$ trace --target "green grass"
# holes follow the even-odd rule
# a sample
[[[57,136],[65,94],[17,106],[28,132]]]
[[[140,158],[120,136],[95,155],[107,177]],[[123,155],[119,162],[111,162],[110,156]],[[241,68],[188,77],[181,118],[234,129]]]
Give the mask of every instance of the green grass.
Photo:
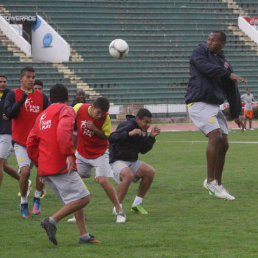
[[[152,186],[144,201],[144,206],[150,215],[143,216],[130,213],[130,208],[139,184],[132,184],[124,202],[124,209],[127,214],[128,223],[122,224],[116,224],[111,214],[112,206],[104,192],[93,178],[87,180],[88,187],[91,192],[91,202],[86,209],[88,219],[87,223],[88,231],[103,243],[92,245],[78,245],[78,231],[75,224],[68,224],[65,219],[58,224],[57,238],[59,242],[58,246],[54,246],[47,238],[46,234],[40,226],[41,218],[51,215],[63,205],[47,187],[47,195],[42,202],[42,213],[27,220],[22,219],[19,210],[18,186],[17,182],[5,174],[4,179],[0,192],[0,257],[164,257],[258,257],[258,225],[257,220],[258,212],[257,199],[258,193],[257,144],[230,144],[223,176],[223,183],[237,199],[232,202],[212,198],[202,186],[202,182],[206,176],[206,169],[205,152],[207,140],[200,132],[175,132],[171,133],[161,133],[152,151],[139,158],[156,168],[156,176]],[[229,141],[258,141],[258,130],[243,133],[235,130],[230,132]],[[16,165],[13,156],[9,162]],[[35,178],[35,169],[31,176]],[[30,195],[30,208],[32,200]]]

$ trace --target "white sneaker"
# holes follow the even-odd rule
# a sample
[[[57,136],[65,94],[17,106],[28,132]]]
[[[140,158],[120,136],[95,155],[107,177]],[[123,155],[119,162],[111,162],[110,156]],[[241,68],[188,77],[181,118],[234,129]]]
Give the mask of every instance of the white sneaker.
[[[250,130],[254,130],[254,128],[250,128]]]
[[[206,178],[203,183],[203,186],[207,191],[208,189],[209,195],[212,195],[207,186],[207,178]]]
[[[229,194],[227,190],[225,189],[223,185],[218,185],[219,188],[224,192],[225,198],[223,199],[231,200],[235,200],[235,197]]]
[[[210,182],[212,183],[207,183],[206,185],[210,194],[211,195],[217,198],[218,198],[229,200],[234,200],[235,198],[235,197],[230,195],[225,188],[221,185],[218,185],[217,183]]]
[[[117,214],[116,223],[125,223],[126,221],[126,216],[124,212],[122,212],[124,211],[120,212]]]
[[[73,217],[67,220],[67,222],[72,223],[76,222],[76,219],[74,215]]]

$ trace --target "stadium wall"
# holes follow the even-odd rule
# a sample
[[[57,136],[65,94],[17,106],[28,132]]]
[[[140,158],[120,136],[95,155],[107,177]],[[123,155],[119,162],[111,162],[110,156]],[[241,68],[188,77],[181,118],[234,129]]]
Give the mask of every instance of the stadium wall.
[[[20,35],[17,32],[1,15],[0,17],[0,28],[5,35],[18,47],[28,56],[31,56],[31,45]]]

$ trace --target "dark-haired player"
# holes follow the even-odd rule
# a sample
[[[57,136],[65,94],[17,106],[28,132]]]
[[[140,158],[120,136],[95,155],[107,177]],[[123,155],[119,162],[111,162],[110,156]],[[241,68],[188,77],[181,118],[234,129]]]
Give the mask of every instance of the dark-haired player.
[[[20,176],[19,175],[16,170],[9,165],[7,161],[7,160],[10,155],[12,151],[11,136],[11,120],[7,118],[4,112],[4,107],[5,99],[9,90],[8,88],[7,90],[7,77],[4,75],[0,75],[0,187],[3,177],[3,173],[4,171],[19,181]]]
[[[65,206],[53,215],[42,220],[40,225],[45,229],[50,241],[57,245],[56,232],[56,223],[69,214],[74,213],[76,218],[77,223],[80,234],[79,243],[93,243],[100,242],[87,232],[85,222],[83,208],[90,202],[89,192],[86,186],[76,171],[74,151],[75,151],[72,139],[74,122],[75,122],[75,114],[73,108],[67,105],[68,99],[68,90],[63,84],[57,84],[50,89],[50,100],[52,104],[43,112],[38,117],[27,139],[27,144],[28,154],[37,166],[39,176],[43,177],[56,195],[64,202]]]
[[[245,83],[245,79],[233,73],[233,69],[226,59],[222,50],[226,43],[226,34],[220,31],[214,31],[209,36],[206,43],[200,44],[193,52],[190,59],[190,78],[185,99],[188,109],[190,117],[194,123],[208,138],[208,144],[206,152],[207,162],[207,177],[204,181],[203,185],[209,192],[209,194],[215,197],[234,201],[235,197],[229,194],[222,184],[222,175],[227,149],[228,151],[228,130],[226,118],[218,106],[226,100],[229,102],[231,115],[237,125],[243,129],[246,128],[239,117],[241,110],[241,101],[237,85],[237,81]]]
[[[103,188],[115,207],[117,214],[116,223],[122,223],[126,221],[126,217],[119,203],[115,189],[108,179],[108,177],[113,177],[109,165],[108,153],[106,152],[108,147],[108,138],[111,132],[111,121],[108,113],[109,107],[109,101],[105,98],[101,97],[96,99],[93,105],[89,104],[78,104],[73,107],[76,113],[77,129],[77,146],[76,161],[79,174],[83,177],[90,178],[92,168],[95,167],[96,173],[95,179]]]
[[[117,193],[120,204],[122,204],[131,182],[136,182],[141,178],[139,189],[136,197],[132,205],[131,210],[141,214],[146,214],[148,213],[142,206],[143,199],[152,183],[155,172],[153,167],[143,162],[138,160],[138,154],[140,153],[144,154],[151,150],[155,141],[155,137],[160,133],[160,129],[155,125],[151,130],[150,136],[147,132],[151,124],[152,119],[152,115],[150,111],[146,109],[140,109],[135,117],[127,115],[127,120],[119,124],[116,130],[109,136],[110,150],[110,161],[111,167],[114,173],[114,178],[119,184],[117,189]]]
[[[33,88],[35,89],[33,90],[38,90],[42,92],[43,90],[43,82],[40,80],[35,80]]]
[[[10,119],[12,119],[12,139],[14,143],[14,147],[17,160],[20,171],[20,182],[21,204],[21,211],[23,218],[28,218],[31,216],[28,208],[27,192],[28,188],[28,180],[30,176],[30,172],[32,165],[31,159],[28,156],[26,146],[27,137],[37,117],[48,105],[48,97],[38,90],[34,91],[33,88],[35,80],[35,70],[31,67],[26,67],[21,70],[20,79],[21,86],[9,92],[6,98],[4,108],[6,116]],[[42,189],[43,185],[37,175],[36,182],[36,188],[34,196],[34,200],[32,213],[36,215],[40,213],[40,197],[42,193]]]

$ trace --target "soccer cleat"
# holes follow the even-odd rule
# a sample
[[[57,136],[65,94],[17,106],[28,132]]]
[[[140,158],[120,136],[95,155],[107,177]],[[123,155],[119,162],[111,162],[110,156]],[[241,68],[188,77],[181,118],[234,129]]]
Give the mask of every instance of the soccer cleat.
[[[208,190],[210,194],[211,195],[217,198],[229,200],[234,200],[235,198],[229,194],[226,190],[222,185],[218,185],[217,183],[207,183],[206,185]]]
[[[101,241],[95,239],[94,236],[90,235],[90,238],[88,240],[84,240],[80,238],[79,239],[79,244],[88,243],[100,243]]]
[[[40,208],[40,198],[38,198],[34,197],[34,200],[32,213],[35,215],[41,214],[40,213],[41,209]]]
[[[32,183],[31,180],[28,180],[28,184],[27,197],[27,199],[32,189],[32,185],[31,187]],[[20,191],[18,194],[19,198],[21,195]]]
[[[143,207],[140,203],[139,205],[132,205],[131,207],[131,211],[144,215],[148,214],[148,213]]]
[[[56,230],[57,232],[56,226],[49,221],[49,218],[44,218],[41,222],[41,226],[45,229],[49,239],[53,244],[57,245],[58,244],[55,234],[56,236]]]
[[[124,212],[124,211],[117,213],[116,223],[122,223],[126,222],[126,216]]]
[[[207,179],[205,179],[203,183],[203,187],[207,190],[208,190],[210,196],[211,195],[212,195],[210,191],[208,189],[207,184]]]
[[[74,215],[73,217],[67,220],[67,222],[71,223],[75,223],[76,221],[76,219]],[[87,218],[85,213],[84,217],[85,215],[85,221],[87,221]]]
[[[67,220],[67,222],[72,223],[76,222],[76,219],[74,215],[73,217]]]
[[[21,209],[22,217],[25,218],[30,218],[31,216],[31,215],[28,208],[28,203],[25,203],[21,204]]]
[[[235,197],[229,194],[227,190],[225,189],[223,185],[218,185],[218,186],[224,193],[224,197],[225,195],[224,199],[229,200],[235,200]]]

